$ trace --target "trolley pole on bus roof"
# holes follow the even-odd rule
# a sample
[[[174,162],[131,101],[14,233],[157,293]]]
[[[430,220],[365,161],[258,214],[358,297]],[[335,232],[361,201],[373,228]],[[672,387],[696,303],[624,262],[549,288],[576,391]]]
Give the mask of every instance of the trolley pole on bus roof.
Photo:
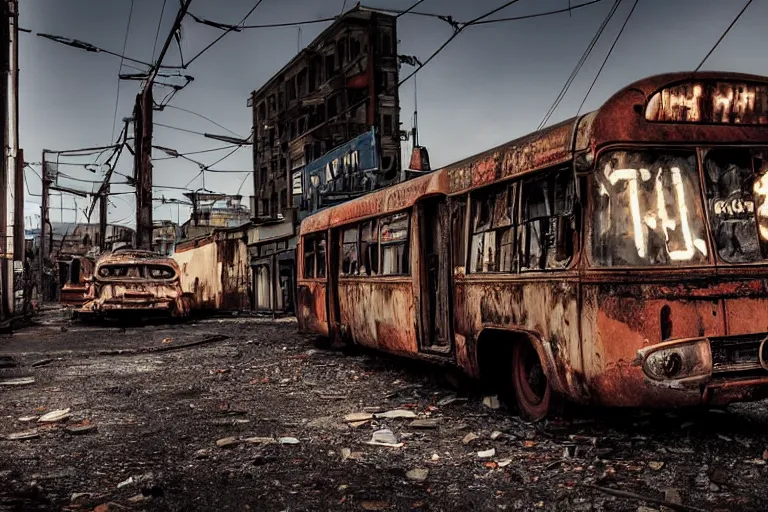
[[[152,91],[153,84],[165,56],[178,30],[192,0],[182,0],[177,16],[157,60],[150,71],[142,90],[138,95],[134,111],[134,119],[135,149],[134,166],[137,190],[136,213],[136,226],[137,246],[142,249],[152,250],[153,213],[152,198],[153,170],[151,157],[153,130],[153,115],[154,103]]]

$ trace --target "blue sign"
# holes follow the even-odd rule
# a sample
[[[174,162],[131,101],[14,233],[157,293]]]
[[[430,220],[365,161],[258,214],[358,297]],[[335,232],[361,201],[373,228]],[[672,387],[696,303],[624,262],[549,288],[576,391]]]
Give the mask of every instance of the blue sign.
[[[293,181],[292,187],[294,197],[301,196],[300,210],[315,210],[327,205],[323,200],[323,196],[345,194],[356,194],[370,191],[376,188],[377,175],[375,171],[379,169],[377,147],[375,134],[373,129],[335,148],[321,157],[306,164],[304,168],[295,170],[292,177]]]

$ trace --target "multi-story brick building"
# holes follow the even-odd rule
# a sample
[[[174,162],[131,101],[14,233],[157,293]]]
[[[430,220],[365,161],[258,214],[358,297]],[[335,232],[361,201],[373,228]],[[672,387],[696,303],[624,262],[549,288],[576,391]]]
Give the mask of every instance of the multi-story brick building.
[[[271,310],[287,310],[292,302],[292,288],[295,282],[295,235],[297,225],[303,217],[320,208],[401,181],[405,178],[401,165],[396,17],[356,7],[341,16],[265,84],[251,95],[249,103],[253,113],[254,196],[251,205],[254,226],[248,236],[256,270],[254,288],[263,290],[258,307]]]

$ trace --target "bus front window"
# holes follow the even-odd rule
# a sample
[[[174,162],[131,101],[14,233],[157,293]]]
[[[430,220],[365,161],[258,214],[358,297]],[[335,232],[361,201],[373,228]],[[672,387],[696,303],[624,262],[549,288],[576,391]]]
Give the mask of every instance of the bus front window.
[[[714,149],[707,152],[704,161],[704,171],[706,182],[706,195],[712,233],[720,259],[728,263],[748,263],[768,259],[768,160],[768,152],[740,148],[730,149]]]
[[[706,263],[708,254],[705,227],[702,214],[700,188],[695,153],[691,151],[668,151],[645,150],[641,151],[612,151],[601,156],[595,171],[592,198],[594,205],[592,229],[592,261],[599,266],[695,265]]]

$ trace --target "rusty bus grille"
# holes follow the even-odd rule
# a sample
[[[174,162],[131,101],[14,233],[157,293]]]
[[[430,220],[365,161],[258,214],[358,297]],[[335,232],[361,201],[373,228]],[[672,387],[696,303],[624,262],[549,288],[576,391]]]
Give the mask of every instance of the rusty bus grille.
[[[768,333],[757,333],[757,334],[717,337],[710,338],[714,374],[752,372],[756,370],[762,370],[759,353],[763,340],[768,337]]]

